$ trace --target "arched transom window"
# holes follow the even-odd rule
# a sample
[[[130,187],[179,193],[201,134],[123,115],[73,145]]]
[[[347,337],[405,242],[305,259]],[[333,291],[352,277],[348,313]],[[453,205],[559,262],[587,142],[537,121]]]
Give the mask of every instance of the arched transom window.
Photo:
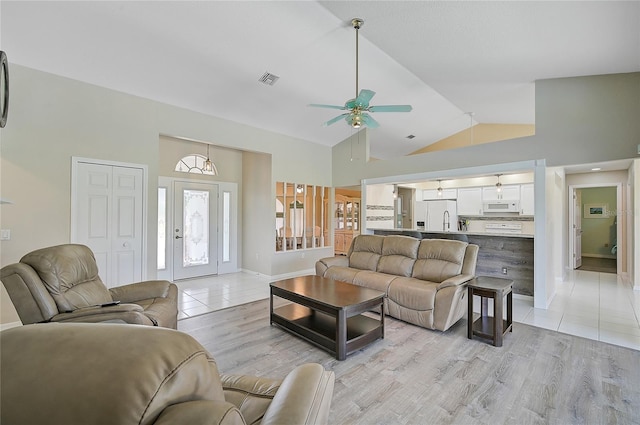
[[[209,161],[209,164],[211,164],[211,168],[209,171],[207,168],[207,159],[205,156],[197,154],[192,154],[186,156],[179,160],[175,167],[175,171],[187,173],[203,174],[208,175],[217,175],[217,170],[215,164]]]

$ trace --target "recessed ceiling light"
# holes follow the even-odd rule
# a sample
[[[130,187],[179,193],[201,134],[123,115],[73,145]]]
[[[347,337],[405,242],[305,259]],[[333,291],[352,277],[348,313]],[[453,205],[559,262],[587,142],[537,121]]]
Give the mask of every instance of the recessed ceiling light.
[[[602,169],[599,167],[594,167],[596,168],[592,168],[591,171],[599,171]]]

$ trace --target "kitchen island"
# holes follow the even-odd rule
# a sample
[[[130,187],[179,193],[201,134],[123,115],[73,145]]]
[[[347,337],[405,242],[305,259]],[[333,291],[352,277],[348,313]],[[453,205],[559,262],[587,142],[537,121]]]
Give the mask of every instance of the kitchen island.
[[[479,246],[476,272],[477,276],[506,277],[514,280],[513,289],[514,294],[529,296],[534,296],[534,240],[533,235],[525,234],[509,234],[454,231],[448,232],[427,231],[415,229],[368,229],[379,235],[403,235],[434,239],[452,239],[465,241]],[[506,274],[503,273],[503,268],[506,268]]]

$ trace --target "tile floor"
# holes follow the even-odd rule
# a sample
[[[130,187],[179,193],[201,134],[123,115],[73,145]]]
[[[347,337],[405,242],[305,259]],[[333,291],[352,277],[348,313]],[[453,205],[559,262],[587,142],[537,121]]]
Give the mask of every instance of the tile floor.
[[[633,291],[630,285],[624,282],[615,274],[575,270],[570,273],[567,280],[558,286],[556,296],[547,310],[533,308],[533,300],[514,298],[513,313],[514,321],[578,336],[610,343],[640,350],[640,291]],[[255,274],[242,272],[231,274],[206,277],[176,282],[179,289],[179,319],[185,318],[262,299],[269,298],[269,283],[271,278]]]

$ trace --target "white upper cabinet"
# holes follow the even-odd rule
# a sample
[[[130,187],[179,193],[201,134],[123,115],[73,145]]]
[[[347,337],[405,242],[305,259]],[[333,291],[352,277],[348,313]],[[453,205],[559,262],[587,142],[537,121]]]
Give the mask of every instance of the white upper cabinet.
[[[457,209],[458,215],[483,215],[482,194],[482,188],[478,187],[473,188],[459,188],[457,191]]]
[[[534,184],[522,184],[521,187],[521,203],[520,201],[521,213],[523,215],[534,215]]]
[[[422,201],[430,200],[451,199],[457,199],[457,189],[454,188],[442,189],[442,196],[438,196],[437,189],[427,189],[423,190],[423,196]]]
[[[499,194],[495,186],[488,186],[482,188],[482,195],[483,201],[504,200],[520,200],[520,185],[502,185],[502,190]]]

